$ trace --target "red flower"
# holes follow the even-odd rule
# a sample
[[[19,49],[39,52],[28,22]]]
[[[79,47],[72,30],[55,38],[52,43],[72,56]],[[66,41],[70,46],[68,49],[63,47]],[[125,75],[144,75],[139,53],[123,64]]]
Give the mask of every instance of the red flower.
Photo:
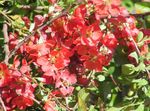
[[[11,80],[11,76],[9,72],[8,67],[7,68],[6,64],[2,63],[0,63],[0,87],[3,87],[8,85],[8,84]]]
[[[17,106],[20,110],[26,109],[27,106],[32,106],[34,102],[32,101],[34,100],[32,100],[27,97],[22,96],[18,96],[16,97],[12,100],[12,104]]]
[[[117,6],[121,4],[121,0],[88,0],[91,1],[95,4],[97,5],[101,4],[110,5],[108,4],[116,5],[117,5]]]
[[[83,76],[80,76],[76,79],[78,80],[78,84],[80,84],[84,86],[87,86],[89,83],[90,81],[91,80]]]
[[[112,34],[108,34],[110,35],[106,35],[103,40],[103,44],[108,47],[108,48],[114,52],[114,51],[116,47],[118,42],[114,35]]]
[[[69,86],[76,83],[77,81],[76,76],[73,74],[69,74],[71,73],[67,70],[62,70],[62,71],[57,73],[57,75],[55,87],[60,89],[60,90],[63,96],[64,95],[65,96],[71,94],[73,92],[74,88],[75,87]]]
[[[55,109],[56,105],[55,101],[48,100],[48,102],[47,100],[44,106],[44,109],[47,111],[58,111]]]
[[[16,33],[10,33],[9,36],[9,50],[11,50],[15,48],[15,46],[19,43],[18,34]]]
[[[48,0],[48,2],[52,4],[56,3],[57,0]]]
[[[86,5],[84,4],[80,5],[74,10],[73,16],[74,16],[80,19],[81,17],[81,19],[85,19],[86,14],[87,12]]]
[[[82,55],[80,58],[81,62],[82,60],[83,62],[84,67],[90,70],[92,70],[101,71],[102,69],[102,64],[103,66],[101,59],[101,55],[98,51],[97,47],[89,47],[89,49],[86,55]]]
[[[102,33],[99,27],[99,22],[96,22],[92,24],[93,25],[83,27],[83,29],[81,31],[81,44],[89,46],[96,46],[100,41],[102,37]]]
[[[26,27],[29,28],[30,26],[30,19],[29,18],[25,16],[26,17],[22,17],[22,19],[25,23]]]
[[[42,15],[36,15],[34,18],[34,20],[35,26],[39,26],[42,25],[45,19]]]
[[[149,36],[150,36],[150,29],[142,29],[143,34]]]
[[[62,69],[66,66],[68,66],[70,62],[70,58],[68,58],[72,56],[72,52],[69,50],[63,47],[59,47],[61,48],[57,48],[52,51],[51,52],[49,55],[49,57],[51,64],[55,64],[53,65],[58,69]]]
[[[106,17],[110,15],[115,16],[122,15],[126,16],[124,15],[128,15],[127,9],[126,11],[123,7],[118,6],[121,4],[121,0],[89,0],[92,1],[95,5],[95,15],[97,20],[99,20],[101,18]]]
[[[12,99],[16,97],[18,95],[16,94],[14,89],[10,89],[9,87],[5,87],[1,89],[1,96],[4,101],[6,108],[8,111],[12,111],[15,107],[16,106],[11,104]]]
[[[43,77],[43,83],[50,84],[54,84],[57,76],[54,72],[55,72],[55,67],[51,66],[50,66],[49,70],[43,74],[42,79]]]

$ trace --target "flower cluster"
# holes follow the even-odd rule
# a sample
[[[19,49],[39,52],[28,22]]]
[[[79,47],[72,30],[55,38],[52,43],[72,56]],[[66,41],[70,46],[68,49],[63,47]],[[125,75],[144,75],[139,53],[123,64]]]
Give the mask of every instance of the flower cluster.
[[[13,64],[8,67],[3,63],[0,64],[0,85],[1,95],[4,102],[8,111],[13,109],[17,107],[22,110],[29,106],[31,106],[36,102],[36,98],[34,94],[35,90],[41,83],[46,86],[52,86],[49,93],[49,97],[46,102],[44,107],[46,111],[54,111],[56,104],[52,97],[64,97],[68,96],[72,94],[74,90],[74,85],[81,84],[79,85],[87,86],[90,80],[87,76],[90,71],[101,72],[104,66],[108,66],[113,56],[118,45],[120,45],[128,47],[128,55],[135,50],[135,46],[133,42],[137,43],[137,37],[140,31],[140,30],[136,28],[135,22],[135,18],[130,16],[125,8],[120,6],[120,0],[88,0],[87,4],[81,4],[76,8],[74,10],[72,14],[61,17],[56,20],[51,24],[46,26],[40,30],[37,29],[49,18],[39,15],[35,15],[33,24],[28,17],[24,17],[22,18],[26,26],[30,31],[37,30],[35,34],[29,38],[31,39],[23,44],[16,53],[16,55],[13,60]],[[15,33],[10,33],[9,36],[10,37],[9,46],[10,50],[14,48],[19,42],[19,36],[17,32]],[[139,47],[143,52],[140,54],[144,54],[149,50],[147,49],[149,41],[144,42],[146,43]],[[132,58],[128,57],[131,62],[136,62]],[[49,0],[50,3],[55,3],[55,0]],[[32,23],[32,27],[29,25]]]

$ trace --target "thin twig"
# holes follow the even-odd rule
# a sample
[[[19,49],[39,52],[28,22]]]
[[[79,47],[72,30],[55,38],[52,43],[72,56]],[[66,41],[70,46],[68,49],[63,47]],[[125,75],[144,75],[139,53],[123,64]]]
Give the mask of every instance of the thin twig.
[[[142,18],[146,16],[150,15],[150,12],[147,12],[143,13],[136,14],[135,12],[135,14],[129,13],[128,15],[124,15],[124,17],[128,17],[132,16],[137,17],[142,17]],[[101,17],[101,19],[113,18],[117,18],[119,16],[117,15],[110,16],[106,15],[106,16]]]
[[[25,5],[21,5],[19,6],[18,7],[18,8],[26,10],[44,10],[50,8],[47,6],[35,6]]]
[[[131,35],[131,39],[135,47],[137,53],[140,58],[140,56],[141,54],[139,49],[136,43],[132,37]],[[149,70],[145,69],[145,70],[147,73],[149,81],[150,81],[150,74]]]
[[[31,99],[39,105],[42,105],[39,103],[42,103],[33,97],[30,97]]]
[[[113,83],[118,87],[119,91],[121,91],[120,87],[119,86],[112,75],[110,75],[110,77]]]
[[[6,107],[3,100],[2,99],[0,94],[0,102],[2,106],[4,111],[7,111]]]
[[[8,26],[5,22],[3,25],[3,29],[4,39],[5,44],[4,45],[5,56],[4,63],[7,64],[8,64],[8,60],[9,60],[8,56],[10,52],[9,49],[9,43],[8,45],[9,41],[8,30]]]
[[[130,32],[130,39],[133,43],[135,47],[135,50],[140,58],[141,54],[140,50],[137,45],[137,44],[133,38]],[[150,74],[149,70],[145,69],[145,70],[147,73],[149,81],[150,81]],[[128,24],[124,25],[128,28],[130,28],[126,25]]]
[[[150,12],[145,12],[145,13],[133,14],[129,14],[132,16],[137,17],[141,17],[150,15]]]
[[[52,96],[58,104],[64,108],[68,111],[72,111],[72,109],[71,109],[58,100],[55,95],[54,95],[50,93],[50,96]]]
[[[30,37],[34,35],[37,31],[37,30],[41,30],[46,26],[50,25],[52,22],[61,17],[67,15],[67,12],[69,11],[62,11],[62,13],[61,13],[57,16],[53,18],[49,21],[42,25],[34,31],[32,32],[30,32],[32,33],[25,37],[24,38],[21,42],[19,42],[17,46],[12,50],[11,51],[8,57],[8,59],[10,59],[22,45],[30,39]]]
[[[14,21],[6,15],[5,12],[4,12],[0,10],[0,14],[4,16],[8,21],[12,23]]]

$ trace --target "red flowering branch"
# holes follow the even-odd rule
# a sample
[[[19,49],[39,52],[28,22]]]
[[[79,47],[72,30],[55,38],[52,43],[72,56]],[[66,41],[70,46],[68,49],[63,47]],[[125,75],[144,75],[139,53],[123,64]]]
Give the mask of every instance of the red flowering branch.
[[[110,77],[113,83],[118,87],[119,91],[121,91],[121,89],[118,84],[115,80],[113,76],[111,74]]]
[[[150,15],[150,12],[144,12],[146,13],[134,14],[129,14],[132,16],[137,17],[141,17]]]
[[[131,34],[130,33],[130,38],[133,43],[135,47],[135,50],[139,57],[141,54],[140,49],[138,47],[136,43]],[[146,73],[147,71],[149,82],[150,80],[150,74],[149,70],[145,69]],[[127,24],[126,27],[128,28]]]
[[[139,57],[141,55],[140,51],[136,43],[132,37],[131,35],[131,39],[135,47],[136,51]],[[150,82],[150,74],[149,70],[145,69],[145,70],[148,75],[148,78]]]
[[[51,94],[49,95],[52,96],[59,105],[64,108],[68,111],[72,111],[72,109],[71,109],[66,105],[65,105],[58,100],[55,95]]]
[[[4,103],[1,97],[1,94],[0,96],[0,102],[2,106],[4,111],[7,111]]]
[[[66,11],[62,11],[62,13],[61,13],[55,17],[51,19],[51,20],[46,22],[46,23],[42,25],[34,31],[30,32],[32,33],[27,36],[25,37],[24,38],[20,43],[19,41],[18,45],[12,50],[11,50],[9,55],[8,58],[9,60],[11,58],[22,45],[30,39],[30,37],[34,35],[38,30],[42,30],[45,26],[50,25],[52,22],[61,17],[67,15],[68,11],[69,10],[64,10]]]
[[[4,39],[5,44],[4,44],[5,58],[4,60],[5,64],[8,64],[9,57],[8,56],[10,52],[9,49],[9,45],[8,47],[9,43],[8,45],[9,41],[8,32],[8,26],[5,22],[3,25],[3,29]]]
[[[48,9],[48,6],[36,6],[24,5],[20,5],[18,8],[26,10],[34,10],[32,9],[37,10],[43,10]]]

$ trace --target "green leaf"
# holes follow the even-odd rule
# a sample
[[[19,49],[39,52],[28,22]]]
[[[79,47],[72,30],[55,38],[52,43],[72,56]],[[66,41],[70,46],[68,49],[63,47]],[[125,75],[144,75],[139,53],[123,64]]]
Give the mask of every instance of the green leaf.
[[[95,110],[94,105],[90,105],[89,111],[96,111],[96,108]]]
[[[80,90],[78,94],[78,111],[87,111],[86,101],[87,101],[89,94],[89,92],[84,88]]]
[[[106,29],[106,27],[103,23],[102,25],[101,23],[100,28],[102,30]]]
[[[144,79],[136,79],[131,82],[136,83],[138,83],[136,84],[140,87],[144,86],[148,84],[148,81]]]
[[[150,86],[146,87],[144,87],[146,86],[142,87],[142,91],[144,92],[146,96],[150,98]]]
[[[115,69],[115,68],[116,67],[112,66],[108,68],[108,73],[112,75],[114,73]]]
[[[135,111],[144,111],[144,105],[142,104],[141,103]]]
[[[123,66],[122,64],[121,72],[122,70],[122,74],[126,75],[130,75],[134,73],[135,72],[134,68],[135,68],[133,64],[124,64]]]
[[[122,108],[112,107],[108,109],[106,110],[108,111],[121,111]]]
[[[141,71],[145,71],[146,67],[144,63],[142,61],[136,68],[135,66],[135,70],[140,72]]]
[[[142,13],[149,12],[150,10],[150,3],[148,2],[139,2],[135,4],[135,9],[136,13]]]
[[[140,42],[143,38],[143,32],[140,31],[137,38],[137,42]]]
[[[81,90],[81,88],[82,87],[78,86],[76,88],[77,91]]]
[[[98,74],[97,79],[101,82],[105,80],[105,76],[101,75],[99,75]]]
[[[130,12],[132,12],[134,7],[133,2],[132,0],[122,0],[122,5],[126,7]]]
[[[14,20],[14,25],[18,28],[23,28],[24,26],[24,22],[21,17],[20,15],[11,15],[13,16],[9,16]]]
[[[131,53],[130,52],[129,57],[130,57],[134,58],[136,61],[136,63],[139,63],[139,61],[137,53],[135,51]]]
[[[110,104],[109,102],[109,106],[113,106],[115,102],[117,95],[118,94],[112,94]]]
[[[67,0],[68,5],[69,4],[71,4],[76,1],[74,0]]]

